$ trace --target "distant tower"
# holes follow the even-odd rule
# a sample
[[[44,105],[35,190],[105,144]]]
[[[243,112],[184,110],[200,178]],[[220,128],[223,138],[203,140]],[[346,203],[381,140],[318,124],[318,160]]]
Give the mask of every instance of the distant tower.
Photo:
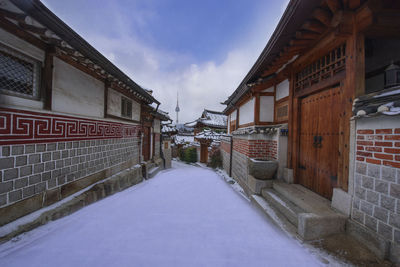
[[[178,99],[178,91],[177,93],[177,104],[175,109],[176,115],[176,126],[179,122],[179,111],[180,111]]]

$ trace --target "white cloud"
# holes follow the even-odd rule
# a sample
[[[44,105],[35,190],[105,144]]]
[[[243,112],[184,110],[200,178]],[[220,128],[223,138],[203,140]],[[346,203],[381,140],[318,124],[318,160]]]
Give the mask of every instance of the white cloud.
[[[88,29],[84,35],[87,40],[117,66],[142,87],[154,90],[154,95],[162,104],[160,108],[170,113],[171,118],[175,119],[176,93],[179,89],[180,103],[180,122],[187,122],[198,118],[204,108],[216,110],[223,110],[225,106],[220,104],[234,91],[247,73],[257,58],[273,30],[276,22],[280,15],[275,12],[273,17],[269,16],[260,16],[253,27],[253,31],[247,33],[247,36],[243,36],[242,42],[237,44],[235,48],[226,52],[225,59],[221,62],[212,61],[197,63],[188,55],[179,54],[153,47],[140,38],[141,34],[134,29],[129,29],[129,18],[121,16],[121,11],[109,9],[111,19],[108,24],[116,31],[111,38],[92,28]],[[145,26],[147,17],[143,15],[136,20],[140,20],[139,26]],[[153,18],[157,14],[150,14],[149,19]]]

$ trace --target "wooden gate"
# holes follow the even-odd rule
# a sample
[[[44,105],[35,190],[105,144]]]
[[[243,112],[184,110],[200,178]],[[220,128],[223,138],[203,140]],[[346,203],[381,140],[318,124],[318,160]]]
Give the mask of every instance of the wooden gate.
[[[329,199],[332,199],[333,188],[337,186],[338,163],[339,153],[339,136],[341,104],[342,101],[341,96],[342,92],[340,87],[336,87],[305,97],[300,100],[300,114],[299,159],[298,166],[299,183],[319,194]]]
[[[150,127],[143,127],[143,135],[142,152],[144,161],[146,161],[150,159]]]
[[[204,144],[201,144],[200,155],[200,162],[203,163],[207,163],[208,161],[208,145]]]

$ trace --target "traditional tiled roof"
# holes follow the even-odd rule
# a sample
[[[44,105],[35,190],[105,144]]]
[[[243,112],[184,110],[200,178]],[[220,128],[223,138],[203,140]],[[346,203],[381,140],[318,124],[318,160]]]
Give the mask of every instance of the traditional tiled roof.
[[[201,139],[216,140],[214,141],[220,140],[222,134],[216,132],[211,130],[203,130],[203,131],[196,134],[195,138],[197,139]]]
[[[400,85],[395,87],[378,92],[365,95],[355,99],[353,106],[353,114],[357,117],[371,116],[380,115],[400,115]]]
[[[226,129],[227,127],[227,116],[225,115],[221,112],[204,109],[204,110],[200,118],[192,122],[186,123],[185,126],[190,127],[195,127],[199,125],[200,124],[214,128]]]

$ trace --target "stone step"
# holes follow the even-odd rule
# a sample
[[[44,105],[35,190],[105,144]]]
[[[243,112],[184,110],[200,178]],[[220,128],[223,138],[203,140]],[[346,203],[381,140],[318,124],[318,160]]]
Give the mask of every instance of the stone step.
[[[276,212],[278,214],[282,216],[296,228],[299,236],[304,240],[312,240],[322,238],[334,234],[343,233],[345,229],[345,225],[347,217],[341,214],[336,212],[331,208],[329,200],[323,198],[315,193],[300,185],[296,184],[287,184],[279,182],[273,182],[272,188],[266,188],[262,190],[262,197]],[[267,209],[263,209],[267,214]]]
[[[156,166],[154,167],[150,169],[149,169],[148,173],[148,177],[149,179],[152,178],[157,175],[158,172],[162,170],[162,167],[160,166]]]
[[[284,197],[308,213],[313,213],[322,215],[325,214],[329,215],[333,215],[338,214],[331,207],[331,202],[327,199],[298,184],[289,184],[281,182],[274,182],[272,188]]]
[[[284,231],[290,235],[295,237],[298,238],[297,233],[297,228],[278,210],[262,197],[254,194],[250,196],[251,201],[267,215],[272,221],[272,222]]]
[[[297,227],[298,225],[298,217],[300,213],[304,213],[305,211],[288,200],[284,198],[281,194],[274,190],[274,189],[267,188],[262,190],[262,195],[272,206],[286,217],[291,223]]]

